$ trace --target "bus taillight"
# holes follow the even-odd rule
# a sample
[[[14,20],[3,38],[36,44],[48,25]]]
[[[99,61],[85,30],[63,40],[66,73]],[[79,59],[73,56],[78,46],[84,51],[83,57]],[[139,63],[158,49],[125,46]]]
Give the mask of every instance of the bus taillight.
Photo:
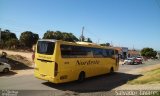
[[[58,72],[58,65],[55,61],[54,73],[54,76],[57,76]]]

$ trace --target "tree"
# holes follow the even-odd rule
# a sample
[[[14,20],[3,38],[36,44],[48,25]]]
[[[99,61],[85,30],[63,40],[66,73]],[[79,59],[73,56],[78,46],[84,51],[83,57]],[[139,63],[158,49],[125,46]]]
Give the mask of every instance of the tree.
[[[10,49],[16,49],[19,44],[19,41],[16,39],[15,38],[8,40],[6,43],[7,47]]]
[[[143,48],[141,51],[141,55],[145,57],[149,58],[153,57],[154,59],[156,57],[157,53],[153,48]]]
[[[26,31],[22,33],[21,32],[20,41],[20,42],[23,47],[32,48],[33,45],[36,44],[37,40],[39,39],[39,35],[31,32],[32,31]]]
[[[18,40],[14,32],[13,34],[10,30],[6,29],[7,30],[1,31],[1,37],[0,48],[16,48],[18,45]]]
[[[104,46],[105,46],[109,47],[110,45],[110,43],[104,43],[99,45]]]
[[[66,41],[70,41],[73,42],[74,40],[73,39],[68,33],[64,32],[63,35],[63,36],[62,40]]]
[[[49,30],[44,34],[43,39],[55,39],[59,40],[57,37],[58,33],[57,35],[54,31],[49,31]]]
[[[111,46],[110,43],[106,43],[106,46]]]
[[[64,32],[58,31],[48,31],[44,34],[43,39],[53,39],[60,40],[69,41],[72,42],[77,41],[79,40],[75,37],[77,36],[75,36],[71,33]]]
[[[86,42],[92,43],[92,42],[91,38],[86,38],[86,39],[85,43]]]
[[[71,39],[72,37],[73,41],[79,41],[79,40],[76,36],[71,33],[68,33]]]
[[[2,34],[1,38],[4,42],[9,40],[12,39],[17,39],[16,35],[14,35],[16,34],[9,31],[11,30],[3,30],[5,31],[1,31],[1,36]]]
[[[84,40],[85,42],[85,38],[82,34],[79,38],[79,40],[83,42]]]

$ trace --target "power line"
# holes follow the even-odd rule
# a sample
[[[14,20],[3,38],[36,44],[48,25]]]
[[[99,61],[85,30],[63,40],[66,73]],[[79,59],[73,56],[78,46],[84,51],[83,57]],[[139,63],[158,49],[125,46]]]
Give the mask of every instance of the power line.
[[[97,38],[97,42],[95,43],[99,44],[100,42],[100,40],[103,40],[99,37],[98,36],[98,35],[93,32],[92,32],[85,28],[86,32],[87,33],[88,33]],[[108,41],[106,42],[101,42],[104,43],[108,43],[110,42]],[[112,41],[110,43],[112,45],[114,45]]]
[[[86,31],[84,32],[88,33],[93,36],[97,38],[97,42],[95,43],[99,43],[100,41],[100,37],[96,36],[98,35],[92,32],[89,32],[91,31],[85,28]]]

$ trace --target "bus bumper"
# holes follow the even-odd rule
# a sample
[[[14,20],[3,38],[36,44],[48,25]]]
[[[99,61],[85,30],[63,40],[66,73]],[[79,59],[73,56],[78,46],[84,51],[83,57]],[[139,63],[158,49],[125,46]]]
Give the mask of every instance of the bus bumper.
[[[42,74],[34,72],[34,76],[39,79],[40,79],[51,82],[56,84],[60,82],[57,81],[60,81],[55,78],[55,77]]]

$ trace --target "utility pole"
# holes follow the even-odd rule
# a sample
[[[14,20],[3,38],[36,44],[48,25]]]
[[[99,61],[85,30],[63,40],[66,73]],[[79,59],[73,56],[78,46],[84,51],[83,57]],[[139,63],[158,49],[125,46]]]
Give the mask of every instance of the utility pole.
[[[134,48],[134,44],[133,47],[133,52],[135,49]]]
[[[97,44],[99,44],[100,39],[99,38]]]
[[[112,40],[110,45],[113,47],[113,45]]]
[[[82,28],[81,40],[81,42],[84,41],[84,34],[83,36],[84,29],[84,25]]]

